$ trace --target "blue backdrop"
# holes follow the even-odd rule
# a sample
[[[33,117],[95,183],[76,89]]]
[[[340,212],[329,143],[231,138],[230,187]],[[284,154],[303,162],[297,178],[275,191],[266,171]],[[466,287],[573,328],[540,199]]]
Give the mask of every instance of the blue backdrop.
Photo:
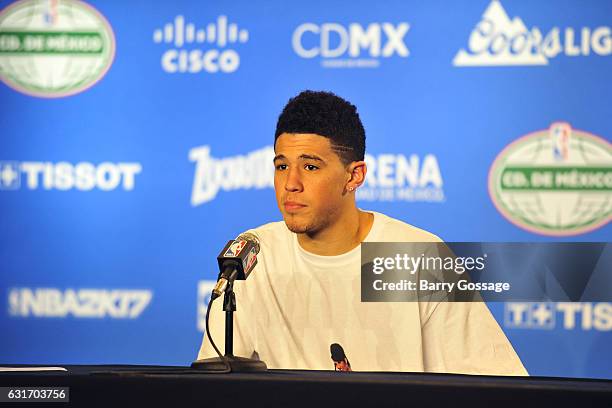
[[[612,161],[611,1],[412,1],[208,2],[90,1],[88,7],[80,2],[28,0],[16,3],[0,1],[0,103],[0,291],[5,306],[0,309],[0,363],[109,363],[186,364],[195,358],[202,336],[202,311],[210,281],[216,277],[216,255],[226,241],[246,229],[281,218],[273,194],[271,150],[276,119],[287,100],[303,89],[330,90],[356,104],[366,129],[370,178],[360,193],[359,207],[379,211],[433,232],[448,241],[609,241],[612,194],[609,178]],[[594,153],[596,163],[609,177],[602,187],[553,192],[525,192],[543,200],[547,217],[565,216],[554,204],[596,197],[600,207],[596,220],[579,232],[563,227],[553,232],[525,227],[497,208],[492,198],[500,188],[488,184],[489,171],[504,148],[524,135],[550,135],[560,164],[577,167],[587,164],[571,161],[577,145],[556,138],[554,123],[570,124],[572,140]],[[612,378],[612,302],[573,304],[539,303],[489,304],[531,374]]]

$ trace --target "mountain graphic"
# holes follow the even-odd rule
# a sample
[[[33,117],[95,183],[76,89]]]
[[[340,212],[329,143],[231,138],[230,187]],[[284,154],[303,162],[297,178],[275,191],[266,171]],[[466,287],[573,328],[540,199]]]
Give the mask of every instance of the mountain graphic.
[[[499,0],[492,0],[482,16],[481,20],[472,31],[468,43],[468,51],[462,49],[458,52],[453,60],[453,66],[506,66],[529,65],[547,65],[548,61],[540,51],[534,52],[534,39],[522,20],[518,16],[511,20]],[[501,48],[499,42],[502,35],[505,39],[505,43],[500,52],[493,54],[490,49],[493,38],[498,38],[493,46],[497,49]],[[516,38],[516,45],[519,46],[524,42],[519,53],[510,53],[510,43],[513,38]],[[483,36],[483,32],[489,35]]]

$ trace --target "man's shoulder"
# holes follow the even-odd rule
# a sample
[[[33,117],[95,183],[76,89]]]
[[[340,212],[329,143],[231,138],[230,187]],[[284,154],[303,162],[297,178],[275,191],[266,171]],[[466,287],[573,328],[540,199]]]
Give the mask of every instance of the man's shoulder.
[[[372,212],[375,217],[376,229],[377,227],[376,234],[367,240],[385,242],[442,242],[442,239],[430,232],[384,214],[376,212]]]
[[[290,261],[294,243],[292,233],[287,227],[284,221],[268,223],[246,231],[256,236],[259,240],[261,249],[257,259],[261,262],[258,267],[257,281],[261,281],[266,275],[278,273],[282,271],[282,265]]]
[[[286,227],[285,221],[277,221],[268,223],[249,230],[246,232],[252,233],[257,236],[261,240],[267,242],[272,242],[276,240],[285,240],[289,238],[292,232]]]

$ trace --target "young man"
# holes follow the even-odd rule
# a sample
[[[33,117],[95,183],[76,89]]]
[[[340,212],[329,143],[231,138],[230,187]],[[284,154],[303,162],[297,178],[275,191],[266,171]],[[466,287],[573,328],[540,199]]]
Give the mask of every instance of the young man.
[[[364,182],[367,170],[364,160],[365,133],[355,106],[332,93],[305,91],[288,102],[278,120],[275,136],[275,188],[277,203],[285,221],[271,223],[249,231],[259,238],[261,246],[257,265],[247,281],[237,281],[234,286],[238,305],[234,321],[234,355],[260,358],[271,368],[332,370],[338,365],[330,354],[330,345],[341,351],[354,371],[419,371],[506,375],[527,375],[523,365],[484,303],[421,302],[365,303],[360,302],[360,242],[439,242],[439,237],[380,213],[362,211],[356,207],[355,192]],[[211,330],[218,344],[223,344],[224,320],[221,301],[217,301],[211,312]],[[205,335],[198,358],[216,357]]]

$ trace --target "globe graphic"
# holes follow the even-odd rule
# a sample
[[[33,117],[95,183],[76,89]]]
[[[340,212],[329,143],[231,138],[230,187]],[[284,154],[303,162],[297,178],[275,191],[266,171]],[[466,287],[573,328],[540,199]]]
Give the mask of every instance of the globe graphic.
[[[513,190],[497,188],[497,200],[510,218],[525,226],[555,235],[572,235],[602,223],[609,221],[612,215],[612,193],[609,189],[599,190],[563,191]],[[570,168],[593,167],[612,167],[612,151],[609,144],[598,138],[600,142],[593,143],[594,136],[574,131],[568,145],[568,157],[561,161],[553,153],[553,142],[546,131],[535,137],[531,137],[529,142],[522,143],[519,147],[508,153],[502,167],[566,167]],[[502,185],[498,175],[497,186]]]
[[[0,30],[5,31],[23,31],[31,33],[50,32],[98,32],[102,40],[102,53],[41,53],[27,52],[3,53],[0,57],[0,78],[8,85],[22,92],[39,96],[62,96],[76,93],[90,86],[103,76],[112,61],[114,53],[114,41],[110,28],[97,12],[81,2],[69,1],[59,1],[53,10],[47,1],[25,0],[8,7],[0,18]]]

